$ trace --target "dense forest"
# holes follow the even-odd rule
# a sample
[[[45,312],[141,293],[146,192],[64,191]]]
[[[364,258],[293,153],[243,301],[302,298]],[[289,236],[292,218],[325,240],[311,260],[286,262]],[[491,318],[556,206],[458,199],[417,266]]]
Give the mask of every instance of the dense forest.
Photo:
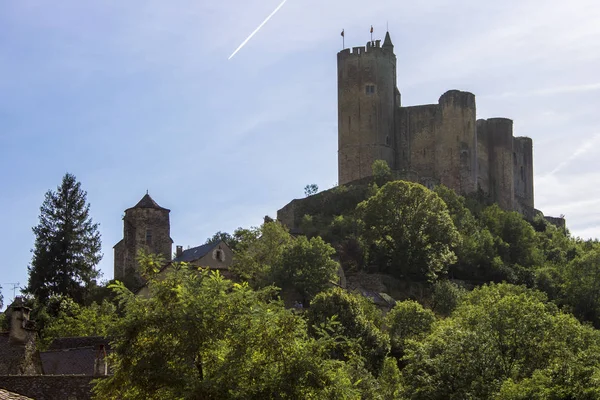
[[[139,263],[151,296],[136,296],[118,281],[100,285],[87,282],[75,297],[55,290],[39,299],[33,289],[29,298],[39,325],[42,348],[55,337],[100,335],[112,338],[111,377],[99,380],[93,392],[100,399],[600,399],[600,262],[600,243],[573,238],[566,229],[549,224],[541,215],[530,221],[487,202],[483,192],[466,198],[440,185],[432,191],[418,184],[393,180],[386,166],[375,164],[373,180],[315,194],[312,190],[298,222],[301,231],[292,233],[277,221],[267,220],[262,226],[217,234],[208,241],[224,239],[234,251],[233,281],[215,272],[178,263],[161,272],[165,260],[151,254],[139,254]],[[345,275],[378,273],[390,280],[427,289],[419,298],[389,289],[398,302],[388,310],[377,306],[365,296],[339,286],[340,267]],[[290,295],[299,300],[293,308],[283,300]]]

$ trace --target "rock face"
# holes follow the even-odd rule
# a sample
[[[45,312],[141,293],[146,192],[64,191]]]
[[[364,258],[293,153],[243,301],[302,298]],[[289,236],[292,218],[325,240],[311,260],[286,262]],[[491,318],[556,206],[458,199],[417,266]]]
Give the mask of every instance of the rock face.
[[[504,210],[516,210],[529,217],[534,214],[532,139],[523,137],[513,137],[513,122],[505,117],[477,121],[475,94],[452,89],[441,96],[437,104],[402,107],[400,92],[397,87],[396,54],[388,32],[382,47],[380,41],[369,42],[366,46],[343,50],[337,54],[338,76],[338,184],[346,184],[372,175],[371,166],[375,160],[385,160],[398,177],[420,183],[430,188],[440,183],[463,195],[481,190]]]

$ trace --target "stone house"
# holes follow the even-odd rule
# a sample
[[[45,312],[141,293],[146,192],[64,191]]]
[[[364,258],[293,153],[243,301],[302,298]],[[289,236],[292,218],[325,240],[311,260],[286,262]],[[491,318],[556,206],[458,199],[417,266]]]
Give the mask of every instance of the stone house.
[[[37,334],[34,322],[29,320],[30,309],[24,305],[23,300],[17,297],[6,313],[10,323],[9,331],[0,333],[0,388],[39,400],[85,400],[91,398],[92,380],[108,375],[107,354],[110,350],[107,338],[98,337],[62,338],[53,341],[48,351],[41,352],[36,348]]]

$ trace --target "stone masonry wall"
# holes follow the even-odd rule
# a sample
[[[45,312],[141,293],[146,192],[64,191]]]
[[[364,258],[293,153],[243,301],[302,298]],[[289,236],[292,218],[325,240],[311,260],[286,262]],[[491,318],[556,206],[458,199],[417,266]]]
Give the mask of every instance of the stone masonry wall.
[[[88,376],[48,375],[40,375],[36,376],[0,376],[0,387],[12,392],[27,396],[37,400],[86,400],[91,399],[91,390],[93,386],[91,382],[96,377]]]
[[[394,130],[396,87],[396,58],[393,53],[380,47],[378,42],[374,43],[369,42],[368,46],[344,50],[338,53],[338,183],[343,184],[371,175],[373,162],[378,159],[385,160],[391,168],[395,169],[393,134]]]

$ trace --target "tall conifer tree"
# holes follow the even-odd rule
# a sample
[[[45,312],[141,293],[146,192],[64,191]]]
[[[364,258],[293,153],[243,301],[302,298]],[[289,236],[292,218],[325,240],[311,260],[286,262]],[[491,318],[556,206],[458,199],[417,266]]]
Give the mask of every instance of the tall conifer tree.
[[[99,275],[96,266],[102,258],[100,233],[98,231],[98,224],[94,223],[89,214],[90,205],[86,201],[87,193],[81,189],[81,185],[72,174],[66,173],[56,192],[49,190],[40,209],[39,224],[32,229],[35,234],[35,246],[31,264],[28,268],[29,280],[26,292],[33,295],[41,301],[44,301],[54,294],[71,296],[76,302],[82,302],[85,298],[87,291]]]

